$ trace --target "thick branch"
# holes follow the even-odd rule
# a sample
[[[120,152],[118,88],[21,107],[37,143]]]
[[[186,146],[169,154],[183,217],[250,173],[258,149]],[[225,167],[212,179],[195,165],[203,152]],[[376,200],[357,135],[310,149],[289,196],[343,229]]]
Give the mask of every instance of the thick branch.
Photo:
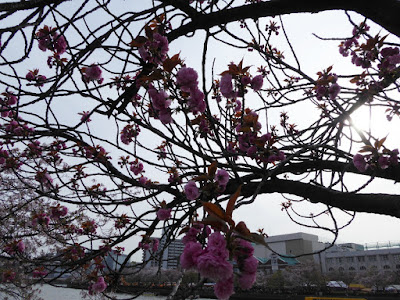
[[[390,32],[400,37],[400,18],[398,18],[400,11],[400,2],[395,0],[381,0],[378,5],[375,1],[364,1],[360,0],[352,1],[345,0],[327,1],[307,0],[303,1],[283,0],[272,0],[228,9],[214,12],[206,15],[199,15],[195,18],[192,18],[192,22],[180,27],[173,31],[168,35],[168,39],[171,41],[179,37],[195,31],[199,29],[208,29],[220,25],[228,24],[228,23],[245,19],[255,19],[263,17],[270,17],[294,13],[314,13],[332,10],[347,10],[356,12],[370,19],[383,27]]]
[[[360,174],[368,176],[372,176],[378,178],[392,180],[396,182],[400,182],[400,165],[395,166],[391,166],[387,169],[369,169],[362,173],[351,163],[346,163],[337,161],[317,160],[312,160],[299,163],[291,163],[284,166],[276,173],[279,174],[290,173],[299,175],[314,171],[322,171],[324,170],[334,172],[338,172],[343,174],[346,172],[356,174]]]
[[[363,194],[342,192],[329,189],[324,187],[296,181],[275,179],[266,182],[260,189],[259,194],[282,193],[298,196],[309,200],[313,203],[322,203],[334,207],[350,211],[373,213],[386,215],[400,218],[400,195],[384,194]],[[241,195],[245,197],[251,197],[256,190],[259,184],[258,182],[251,182],[243,186]],[[237,183],[231,182],[228,190],[233,190],[237,187]]]
[[[8,11],[9,12],[20,10],[24,10],[42,7],[53,4],[58,4],[62,2],[65,2],[67,0],[29,0],[31,1],[10,2],[4,3],[0,3],[0,12]]]

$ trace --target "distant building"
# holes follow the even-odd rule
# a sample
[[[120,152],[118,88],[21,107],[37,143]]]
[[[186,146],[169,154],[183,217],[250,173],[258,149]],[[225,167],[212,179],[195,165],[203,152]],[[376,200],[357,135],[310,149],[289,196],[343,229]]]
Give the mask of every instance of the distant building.
[[[379,271],[400,271],[400,247],[395,246],[386,248],[372,249],[371,248],[367,250],[361,245],[350,248],[346,246],[348,244],[340,244],[335,247],[329,249],[321,254],[322,260],[322,268],[323,272],[362,272],[372,268],[376,269]]]
[[[259,260],[258,271],[262,271],[266,274],[271,274],[279,270],[285,269],[287,267],[296,265],[301,263],[296,259],[297,258],[280,256],[279,255],[272,253],[269,258],[265,258],[255,257]]]
[[[108,253],[104,260],[104,265],[105,263],[106,270],[111,271],[118,271],[125,260],[126,260],[127,256],[128,255],[122,254],[117,254],[116,252],[112,251]]]
[[[281,235],[271,236],[265,239],[266,243],[268,244],[269,248],[262,245],[254,245],[254,256],[258,258],[269,259],[274,253],[274,252],[280,255],[281,258],[286,257],[288,258],[300,255],[306,255],[295,258],[300,262],[312,261],[313,260],[319,264],[319,256],[315,254],[313,255],[312,253],[324,249],[324,244],[319,241],[318,236],[310,234],[300,232],[298,233],[287,234]]]
[[[184,248],[184,245],[181,239],[176,239],[168,242],[168,244],[166,247],[166,239],[162,238],[160,241],[159,248],[161,250],[163,249],[162,257],[160,253],[161,252],[153,254],[149,251],[143,251],[143,262],[147,262],[145,268],[153,267],[157,267],[161,266],[161,268],[166,269],[177,269],[179,266],[179,262],[180,256],[183,252]]]
[[[318,236],[299,232],[301,233],[297,233],[272,236],[265,239],[270,249],[261,245],[255,245],[255,250],[254,254],[258,259],[260,263],[260,267],[267,270],[275,271],[296,263],[292,260],[294,256],[298,262],[303,263],[310,260],[320,265],[321,272],[362,272],[372,268],[382,271],[400,271],[400,243],[380,243],[363,245],[355,243],[346,243],[334,245],[325,251],[319,252],[323,249],[326,248],[327,244],[320,242]],[[295,256],[309,254],[304,256],[297,257]]]

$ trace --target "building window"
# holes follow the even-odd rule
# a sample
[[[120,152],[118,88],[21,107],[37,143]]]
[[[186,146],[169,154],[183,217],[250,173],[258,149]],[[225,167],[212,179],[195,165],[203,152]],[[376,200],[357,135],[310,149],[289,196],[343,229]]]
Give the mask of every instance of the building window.
[[[383,269],[387,270],[391,268],[390,267],[389,265],[385,265],[384,264]]]
[[[346,260],[347,263],[353,263],[354,262],[354,258],[352,257],[347,257]]]
[[[343,272],[344,270],[344,268],[343,267],[339,267],[339,272]]]
[[[380,259],[383,261],[388,261],[389,259],[388,255],[380,255]]]
[[[360,269],[361,270],[363,271],[367,269],[366,268],[365,266],[361,266]]]
[[[376,261],[377,259],[375,255],[371,255],[373,256],[368,256],[368,260],[372,262],[372,261]]]
[[[327,270],[330,272],[333,272],[334,270],[335,269],[331,267]]]
[[[394,261],[399,262],[400,262],[400,254],[394,254],[393,257]]]
[[[333,260],[332,258],[326,258],[326,263],[330,264],[334,261]]]
[[[355,271],[355,268],[354,267],[350,267],[349,270],[350,271]]]
[[[336,263],[342,263],[343,262],[343,258],[342,257],[338,257],[337,259],[336,257]]]
[[[365,262],[365,257],[363,256],[358,256],[357,258],[358,262]]]

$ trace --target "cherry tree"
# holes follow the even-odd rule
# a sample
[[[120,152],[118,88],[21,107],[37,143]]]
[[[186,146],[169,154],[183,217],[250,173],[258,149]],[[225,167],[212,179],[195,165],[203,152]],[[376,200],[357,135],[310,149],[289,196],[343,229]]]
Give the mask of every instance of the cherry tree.
[[[364,191],[378,179],[392,184],[400,180],[399,152],[387,136],[377,135],[372,121],[367,128],[360,128],[353,118],[355,112],[364,108],[374,115],[386,116],[388,124],[398,121],[400,105],[397,97],[400,57],[397,38],[400,34],[398,20],[399,2],[392,0],[381,1],[379,7],[359,1],[336,1],[332,5],[311,0],[295,4],[290,1],[189,1],[177,0],[141,1],[133,4],[122,1],[65,1],[36,0],[0,4],[2,24],[0,53],[1,79],[0,163],[3,191],[0,231],[4,233],[1,246],[2,259],[17,262],[24,270],[19,278],[12,266],[2,268],[2,281],[11,283],[54,282],[49,275],[62,265],[64,274],[78,274],[87,283],[89,294],[96,295],[124,283],[122,273],[133,275],[141,268],[129,268],[129,259],[143,251],[149,251],[151,258],[161,258],[157,233],[163,231],[164,247],[180,234],[186,244],[181,260],[181,268],[196,270],[202,277],[216,281],[215,292],[219,299],[229,298],[236,286],[246,290],[255,283],[257,265],[250,242],[264,243],[265,234],[236,219],[233,213],[273,193],[282,194],[282,209],[294,222],[332,233],[332,244],[341,229],[350,224],[356,211],[399,217],[399,193],[389,194],[385,189],[372,193]],[[318,41],[334,42],[345,69],[322,63],[317,74],[308,72],[298,57],[280,15],[299,12],[313,13],[340,8],[348,18],[348,32],[329,37],[315,37]],[[141,237],[117,271],[108,269],[104,258],[111,253],[122,253],[124,243],[135,237]],[[240,58],[221,66],[215,60],[227,53],[241,53]],[[189,43],[201,51],[197,58],[180,50]],[[308,116],[301,123],[291,122],[301,113]],[[310,203],[314,204],[306,213],[300,208]],[[338,222],[338,215],[348,217],[344,222]],[[177,290],[172,296],[183,297]],[[53,254],[45,256],[40,250]]]

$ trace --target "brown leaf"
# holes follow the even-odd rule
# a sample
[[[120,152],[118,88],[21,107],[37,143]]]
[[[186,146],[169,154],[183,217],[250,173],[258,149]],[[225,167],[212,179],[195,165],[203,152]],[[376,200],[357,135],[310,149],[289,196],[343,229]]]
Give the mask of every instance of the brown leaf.
[[[235,228],[235,231],[242,236],[247,238],[248,237],[252,234],[251,233],[244,222],[242,221],[238,223]]]
[[[163,67],[166,72],[171,72],[180,62],[179,54],[175,54],[173,57],[165,59],[163,63]]]
[[[130,42],[129,45],[132,47],[136,47],[138,48],[142,46],[146,43],[147,39],[148,38],[141,36],[139,36],[137,37]]]
[[[213,178],[216,172],[218,166],[218,162],[217,161],[213,161],[209,167],[208,168],[208,174],[210,178]]]
[[[222,208],[221,208],[217,205],[213,203],[207,202],[202,202],[202,204],[204,208],[209,214],[214,216],[220,219],[225,221],[226,219],[226,215]]]
[[[235,205],[237,199],[240,195],[241,190],[242,186],[241,184],[236,191],[230,198],[227,205],[226,210],[226,215],[231,218],[232,218],[232,215]]]

